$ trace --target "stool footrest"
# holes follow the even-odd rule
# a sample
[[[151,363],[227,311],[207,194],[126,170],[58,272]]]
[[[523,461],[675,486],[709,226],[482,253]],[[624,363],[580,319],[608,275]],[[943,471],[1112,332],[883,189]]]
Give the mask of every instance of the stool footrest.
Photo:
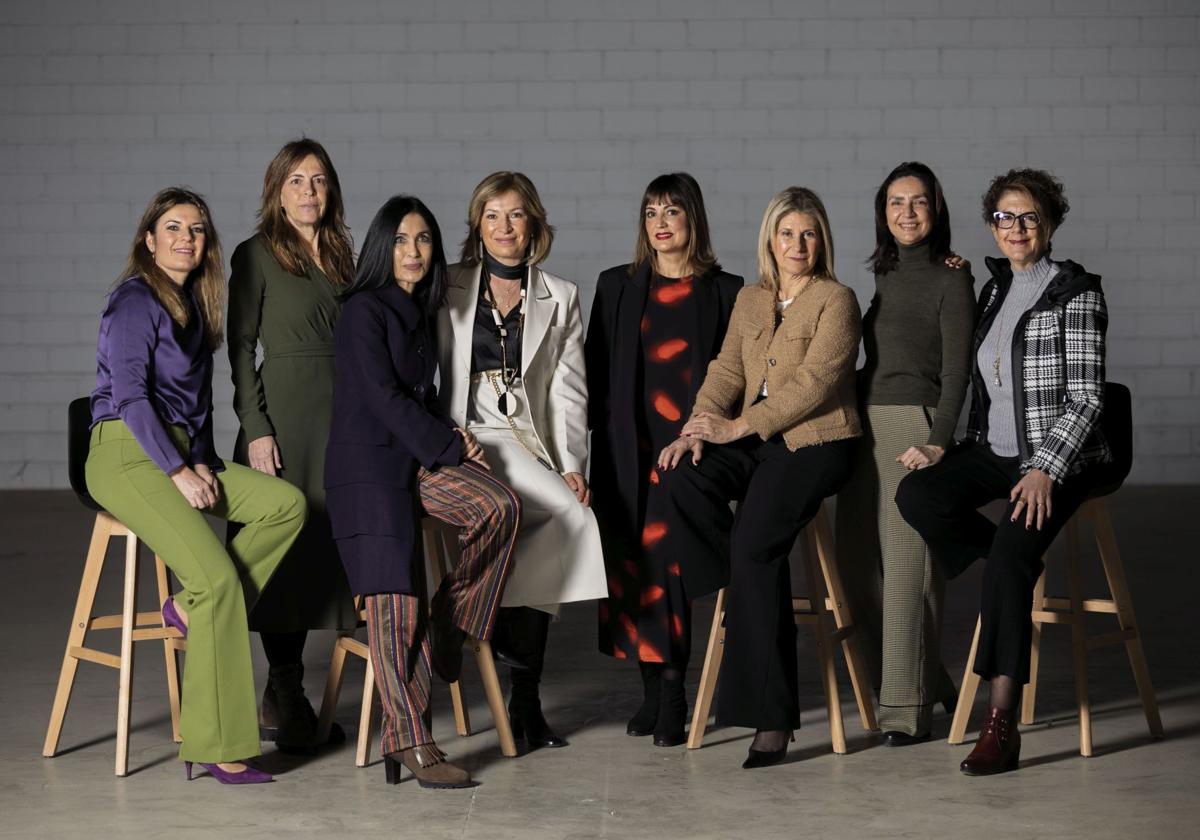
[[[1111,599],[1083,599],[1082,608],[1084,612],[1108,614],[1118,614],[1117,604]],[[1043,603],[1045,609],[1063,611],[1071,611],[1070,599],[1061,597],[1046,597]]]
[[[72,646],[68,652],[73,658],[91,662],[120,670],[121,665],[121,659],[119,655],[109,653],[80,646]]]
[[[119,629],[122,625],[123,616],[119,614],[92,616],[87,623],[87,630]],[[134,617],[134,627],[163,627],[163,622],[160,612],[137,612]]]
[[[1138,633],[1136,628],[1126,628],[1126,629],[1089,637],[1086,641],[1086,645],[1089,650],[1116,644],[1123,644],[1127,642],[1138,638]]]

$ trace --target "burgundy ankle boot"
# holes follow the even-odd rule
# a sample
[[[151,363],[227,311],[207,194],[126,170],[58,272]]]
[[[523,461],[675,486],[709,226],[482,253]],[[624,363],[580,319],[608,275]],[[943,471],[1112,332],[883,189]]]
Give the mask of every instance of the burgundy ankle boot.
[[[960,770],[965,774],[974,776],[987,775],[1016,770],[1019,762],[1020,744],[1020,736],[1017,726],[1017,710],[1005,710],[995,707],[990,707],[979,737],[972,752],[960,765]]]

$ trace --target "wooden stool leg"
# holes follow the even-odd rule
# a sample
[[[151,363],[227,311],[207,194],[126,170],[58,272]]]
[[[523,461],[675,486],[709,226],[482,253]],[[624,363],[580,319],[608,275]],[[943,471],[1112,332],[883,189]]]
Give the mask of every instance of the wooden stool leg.
[[[356,766],[361,767],[366,767],[370,760],[370,752],[373,733],[373,707],[375,692],[375,676],[370,658],[366,657],[366,661],[359,725],[356,754]]]
[[[869,731],[878,730],[878,725],[875,714],[873,694],[865,663],[859,653],[852,623],[852,618],[844,593],[833,549],[834,540],[825,509],[823,504],[807,530],[809,534],[808,550],[815,550],[829,597],[836,626],[840,630],[850,628],[841,641],[863,729]],[[819,606],[826,602],[813,600],[814,611],[821,613]]]
[[[963,744],[971,710],[974,703],[980,680],[979,676],[974,671],[974,666],[977,654],[981,629],[981,620],[977,619],[976,625],[967,662],[965,668],[948,739],[948,743],[952,745]]]
[[[490,643],[482,640],[472,640],[477,662],[481,675],[486,698],[493,717],[502,753],[507,757],[516,757],[517,751],[494,660]]]
[[[1077,704],[1079,711],[1079,742],[1081,755],[1087,757],[1092,755],[1092,735],[1089,698],[1088,693],[1086,619],[1083,602],[1079,555],[1079,533],[1078,518],[1074,517],[1065,525],[1067,544],[1066,557],[1071,623]]]
[[[175,640],[168,638],[163,640],[166,672],[172,728],[172,736],[175,743],[182,743],[182,738],[179,730],[180,710],[180,687],[176,646]],[[160,556],[154,555],[158,596],[158,603],[160,607],[170,595],[168,571]],[[161,619],[161,625],[164,629],[168,626],[165,619]]]
[[[822,577],[814,539],[810,539],[805,555],[805,565],[808,576],[808,591],[815,615],[812,623],[820,672],[826,698],[831,739],[834,753],[841,755],[847,752],[837,679],[829,634],[825,621],[825,611],[821,609],[825,596]]]
[[[423,531],[425,554],[430,566],[432,588],[436,590],[447,572],[448,566],[448,552],[443,535],[434,527],[424,526]],[[449,684],[457,734],[464,737],[471,735],[469,713],[464,699],[460,680]]]
[[[83,646],[100,576],[103,569],[112,526],[114,520],[106,514],[101,513],[96,516],[63,659],[47,732],[43,747],[43,757],[53,757],[56,753],[68,707],[79,660],[72,654],[72,649]]]
[[[725,589],[721,588],[718,592],[694,709],[687,745],[687,749],[697,749],[701,747],[708,721],[724,651],[724,611]]]
[[[1020,722],[1025,725],[1034,724],[1037,685],[1039,670],[1040,646],[1042,635],[1042,622],[1034,619],[1032,623],[1030,668],[1029,682],[1024,686],[1021,707],[1021,717]],[[1035,586],[1032,603],[1034,612],[1044,610],[1045,586],[1045,573],[1044,569]]]
[[[131,696],[133,663],[133,632],[136,621],[137,567],[139,540],[133,532],[129,531],[126,536],[125,569],[121,632],[115,772],[117,776],[127,776]]]
[[[339,637],[334,646],[330,662],[328,675],[322,699],[318,721],[316,741],[319,745],[327,742],[334,720],[344,678],[345,663],[349,652],[347,648],[342,642],[343,637]]]
[[[1163,727],[1142,644],[1125,575],[1107,505],[1103,498],[1087,502],[1088,514],[1093,526],[1098,549],[1110,591],[1117,610],[1118,621],[1122,631],[1130,632],[1125,645],[1151,735],[1156,738],[1163,737]]]
[[[465,737],[471,734],[469,715],[462,693],[460,681],[455,681],[449,685],[453,708],[456,731],[458,735]]]

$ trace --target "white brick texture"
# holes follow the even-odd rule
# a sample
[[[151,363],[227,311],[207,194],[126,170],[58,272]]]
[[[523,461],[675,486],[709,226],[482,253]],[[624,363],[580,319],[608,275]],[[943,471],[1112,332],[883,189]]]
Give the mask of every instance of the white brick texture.
[[[303,133],[326,142],[340,171],[352,232],[361,237],[376,207],[395,191],[417,191],[438,213],[450,244],[460,240],[468,190],[491,169],[521,167],[539,184],[560,235],[548,268],[579,282],[587,310],[598,270],[629,259],[641,188],[658,173],[686,168],[706,190],[718,253],[728,269],[750,276],[759,217],[771,193],[790,184],[810,185],[824,195],[833,220],[840,275],[867,305],[873,284],[862,263],[873,247],[872,196],[883,175],[902,159],[923,159],[941,176],[952,212],[955,248],[977,266],[996,249],[979,216],[979,198],[991,176],[1015,165],[1047,168],[1065,179],[1072,209],[1055,242],[1055,255],[1076,260],[1105,277],[1111,316],[1110,377],[1130,384],[1135,394],[1135,483],[1200,482],[1200,3],[1183,0],[574,0],[202,0],[163,11],[145,0],[5,0],[0,6],[0,419],[0,487],[65,486],[65,403],[91,388],[97,318],[144,204],[157,187],[183,182],[209,195],[226,251],[251,234],[264,167],[280,144]],[[218,447],[227,454],[235,435],[228,367],[221,353],[216,380]]]

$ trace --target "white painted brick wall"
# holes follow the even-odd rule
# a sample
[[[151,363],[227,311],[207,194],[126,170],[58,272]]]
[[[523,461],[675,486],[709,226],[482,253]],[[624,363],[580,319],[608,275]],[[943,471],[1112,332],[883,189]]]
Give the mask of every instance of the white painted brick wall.
[[[92,386],[97,317],[143,205],[158,187],[184,182],[209,195],[227,251],[251,233],[264,166],[281,143],[303,132],[326,142],[343,177],[350,225],[360,237],[380,202],[397,190],[417,192],[432,205],[453,244],[461,238],[466,196],[478,178],[495,168],[520,167],[538,182],[560,235],[548,267],[579,282],[588,304],[597,271],[629,258],[639,191],[658,172],[688,168],[705,186],[719,254],[728,268],[750,275],[759,215],[772,192],[791,183],[813,186],[826,198],[837,238],[839,273],[867,304],[872,282],[861,263],[872,247],[871,197],[885,171],[903,159],[921,158],[941,175],[953,213],[956,248],[978,265],[995,249],[977,211],[979,196],[993,173],[1020,164],[1050,168],[1066,181],[1073,208],[1054,250],[1104,275],[1111,310],[1110,374],[1135,388],[1137,482],[1200,481],[1200,4],[1193,0],[426,0],[223,0],[171,6],[169,21],[150,0],[6,0],[0,7],[0,419],[0,487],[64,486],[65,404]],[[217,378],[219,444],[227,453],[235,431],[227,366],[222,355]]]

